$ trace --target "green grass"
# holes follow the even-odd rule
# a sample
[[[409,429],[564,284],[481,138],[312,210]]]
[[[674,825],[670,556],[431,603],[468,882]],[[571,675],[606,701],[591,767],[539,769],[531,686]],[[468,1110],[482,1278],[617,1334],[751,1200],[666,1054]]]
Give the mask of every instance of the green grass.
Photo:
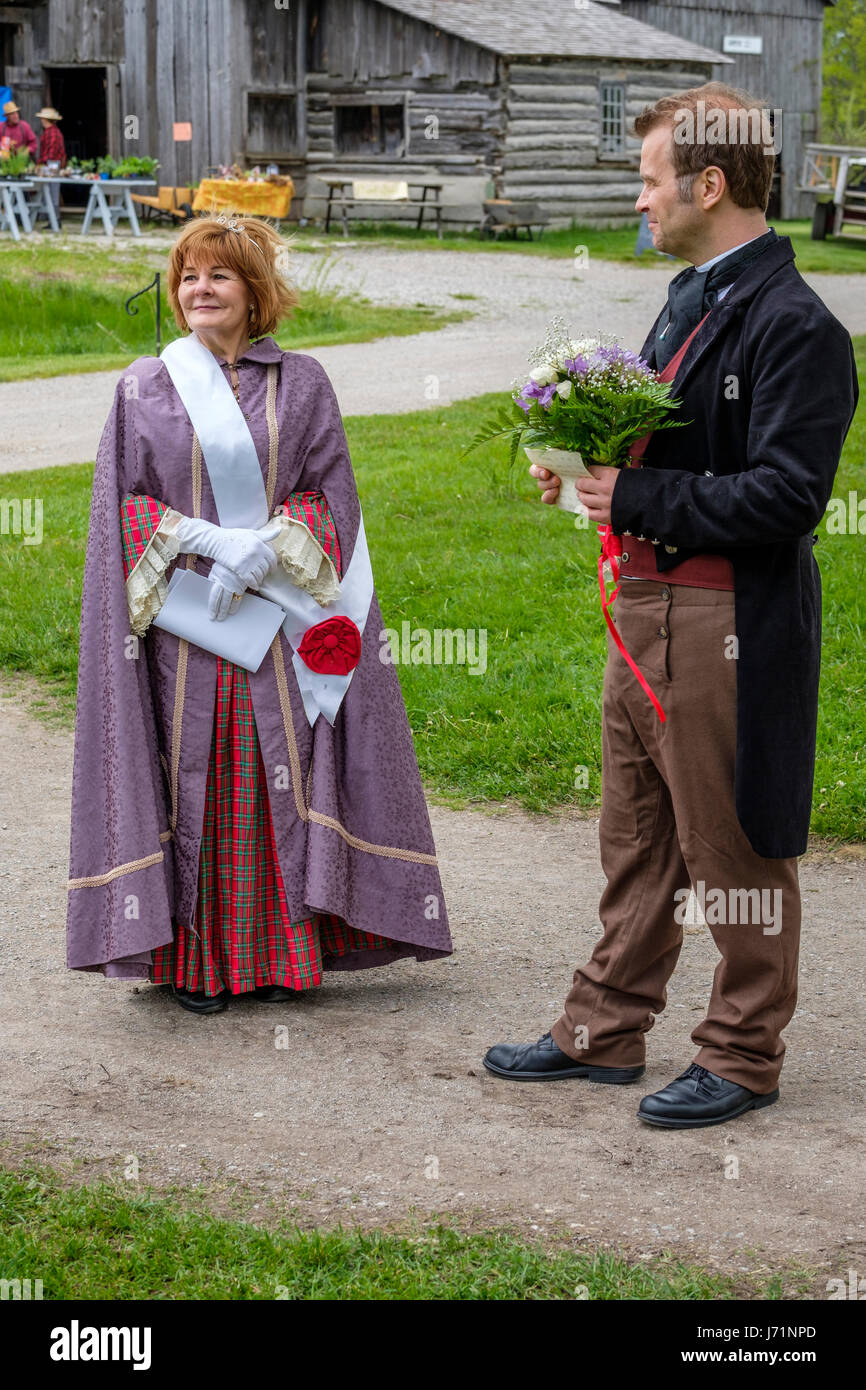
[[[667,260],[651,249],[636,257],[634,250],[639,222],[635,220],[626,227],[606,229],[573,225],[567,228],[546,229],[540,237],[530,242],[523,231],[517,239],[505,234],[497,241],[481,239],[477,229],[463,233],[445,232],[441,242],[432,231],[398,223],[350,223],[350,240],[368,241],[408,249],[481,251],[493,254],[506,252],[562,258],[573,257],[576,246],[585,246],[590,259],[601,259],[652,268],[660,264],[670,265],[672,274],[687,263],[675,259]],[[779,234],[791,237],[800,272],[856,273],[866,271],[866,236],[834,238],[815,243],[810,236],[810,221],[804,220],[773,220],[771,224]],[[298,232],[299,249],[311,234],[307,228]]]
[[[606,642],[597,586],[597,539],[560,511],[540,505],[534,484],[523,471],[515,480],[505,472],[504,449],[491,444],[461,463],[459,454],[496,397],[490,396],[410,415],[349,418],[346,425],[366,521],[378,593],[387,627],[487,631],[487,673],[473,676],[469,664],[400,664],[398,669],[422,773],[431,790],[448,798],[515,802],[542,812],[567,804],[597,808],[600,792],[600,703]],[[89,508],[90,465],[4,475],[0,496],[44,499],[44,542],[30,547],[11,535],[0,542],[0,667],[30,673],[57,696],[69,719],[74,699],[81,574]],[[858,570],[860,537],[828,535],[822,522],[817,553],[824,587],[824,640],[813,832],[846,840],[866,839],[866,776],[862,713],[866,691],[866,599]],[[849,489],[865,492],[866,423],[860,410],[849,435],[833,495],[847,499]],[[866,337],[856,340],[861,377],[866,375]],[[587,768],[587,786],[575,785],[578,768]]]
[[[163,271],[162,334],[164,343],[179,335],[165,295],[166,253],[129,246],[104,251],[50,240],[3,247],[0,256],[0,382],[125,367],[133,357],[155,352],[155,291],[137,300],[138,312],[133,316],[126,313],[125,300],[152,280],[155,269]],[[399,307],[372,304],[359,295],[340,295],[328,282],[333,261],[324,257],[311,285],[302,291],[302,303],[276,336],[281,347],[299,349],[429,331],[469,316],[467,310],[440,312],[429,306]]]
[[[744,1296],[743,1284],[666,1256],[636,1265],[611,1252],[556,1250],[497,1231],[468,1234],[438,1223],[409,1234],[340,1229],[306,1232],[280,1221],[274,1230],[214,1217],[191,1192],[180,1206],[177,1201],[131,1191],[129,1185],[104,1183],[66,1188],[48,1170],[26,1170],[18,1174],[0,1171],[0,1270],[4,1279],[40,1279],[45,1300],[385,1300],[722,1300]],[[753,1282],[745,1296],[772,1300],[784,1296],[781,1277]]]

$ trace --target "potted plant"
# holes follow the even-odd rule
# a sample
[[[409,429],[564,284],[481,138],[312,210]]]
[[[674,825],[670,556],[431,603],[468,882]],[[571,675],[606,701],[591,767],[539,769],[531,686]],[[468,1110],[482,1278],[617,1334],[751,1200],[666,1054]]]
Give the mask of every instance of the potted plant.
[[[26,177],[35,168],[28,149],[18,149],[9,141],[7,136],[0,144],[0,176],[9,179],[20,179]]]
[[[147,156],[128,156],[116,163],[111,174],[113,178],[151,181],[160,164],[155,158]]]

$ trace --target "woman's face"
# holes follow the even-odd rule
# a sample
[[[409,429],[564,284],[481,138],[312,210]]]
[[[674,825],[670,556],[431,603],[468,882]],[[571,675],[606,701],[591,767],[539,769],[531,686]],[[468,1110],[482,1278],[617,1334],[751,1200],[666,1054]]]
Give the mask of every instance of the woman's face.
[[[187,262],[182,272],[178,292],[179,302],[191,330],[218,331],[222,334],[233,334],[249,321],[250,291],[245,281],[232,269],[215,263],[195,265]]]

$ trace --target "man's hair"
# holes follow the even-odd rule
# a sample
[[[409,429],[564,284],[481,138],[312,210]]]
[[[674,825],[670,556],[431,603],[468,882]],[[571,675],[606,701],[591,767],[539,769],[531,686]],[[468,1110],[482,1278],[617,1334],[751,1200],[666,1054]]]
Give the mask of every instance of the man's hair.
[[[282,273],[280,263],[287,260],[287,244],[270,225],[253,217],[225,213],[195,218],[186,224],[171,248],[168,272],[168,296],[179,329],[189,328],[177,294],[186,265],[206,260],[232,269],[245,282],[254,306],[249,325],[250,339],[274,332],[281,321],[299,301],[299,295]]]
[[[635,134],[642,138],[660,124],[671,124],[671,154],[682,202],[691,202],[693,183],[699,173],[711,166],[720,168],[725,176],[727,189],[733,202],[742,208],[757,208],[766,213],[774,168],[774,153],[765,153],[768,143],[765,122],[769,109],[749,92],[714,82],[664,97],[641,112],[634,122]],[[713,138],[699,143],[697,137],[703,127],[698,115],[704,115],[703,130],[712,136],[723,125],[725,138]],[[676,126],[687,133],[691,126],[695,138],[673,138]],[[720,111],[724,114],[722,120],[712,115]]]

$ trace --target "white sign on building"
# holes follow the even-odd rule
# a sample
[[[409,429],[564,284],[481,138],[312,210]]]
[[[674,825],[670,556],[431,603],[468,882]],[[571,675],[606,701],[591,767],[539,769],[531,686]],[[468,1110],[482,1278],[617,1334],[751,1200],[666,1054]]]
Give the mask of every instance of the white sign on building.
[[[763,40],[761,36],[735,35],[725,35],[723,39],[723,52],[728,53],[754,54],[761,55],[762,51]]]

